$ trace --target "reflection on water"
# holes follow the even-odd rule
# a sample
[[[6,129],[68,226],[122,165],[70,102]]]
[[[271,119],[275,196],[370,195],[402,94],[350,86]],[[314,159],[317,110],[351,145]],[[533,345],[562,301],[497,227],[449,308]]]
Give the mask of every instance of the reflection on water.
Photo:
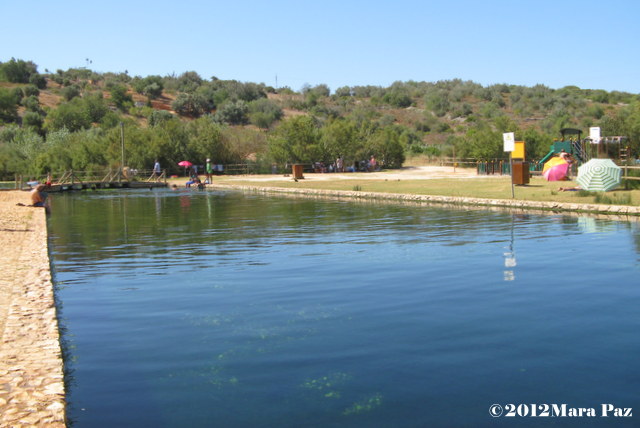
[[[577,408],[608,403],[629,407],[636,399],[637,384],[628,377],[637,370],[640,291],[637,287],[639,235],[637,224],[548,215],[544,216],[328,200],[281,198],[231,193],[178,190],[99,192],[56,196],[50,223],[52,256],[71,380],[69,412],[77,426],[222,426],[237,427],[483,426],[492,423],[487,409],[494,403],[566,403]],[[518,426],[533,426],[540,421],[519,419]],[[578,421],[605,426],[613,421]]]

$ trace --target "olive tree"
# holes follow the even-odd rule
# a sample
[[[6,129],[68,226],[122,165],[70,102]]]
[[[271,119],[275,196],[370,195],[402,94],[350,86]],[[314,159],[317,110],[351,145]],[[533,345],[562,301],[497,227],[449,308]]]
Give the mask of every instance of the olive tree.
[[[249,111],[247,103],[241,100],[234,102],[227,102],[217,111],[214,118],[217,122],[235,125],[242,125],[248,123],[248,111]]]
[[[18,101],[15,94],[10,90],[4,88],[0,88],[0,123],[6,123],[15,122],[18,117],[17,111],[18,107]]]
[[[312,117],[308,116],[298,116],[282,121],[269,140],[269,151],[273,159],[278,162],[285,163],[311,163],[323,158],[323,152],[321,148],[321,136],[318,125]]]
[[[37,75],[37,67],[32,61],[17,60],[14,58],[10,58],[12,59],[4,63],[0,63],[0,78],[3,80],[14,83],[29,83],[29,80],[32,75]]]
[[[249,103],[248,107],[249,113],[249,118],[251,123],[261,128],[266,129],[270,127],[275,122],[279,120],[283,117],[283,110],[275,103],[265,98],[260,98],[262,99],[255,100]]]
[[[205,113],[209,111],[208,102],[205,97],[198,93],[180,93],[172,103],[171,106],[174,111],[180,115],[195,118],[202,116]]]

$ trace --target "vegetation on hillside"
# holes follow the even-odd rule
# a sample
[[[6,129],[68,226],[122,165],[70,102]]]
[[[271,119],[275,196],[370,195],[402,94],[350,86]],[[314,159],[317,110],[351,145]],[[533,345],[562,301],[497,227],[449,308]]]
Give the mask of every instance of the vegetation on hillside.
[[[552,89],[540,84],[532,87],[503,84],[487,86],[457,79],[435,82],[396,82],[388,87],[370,86],[341,87],[332,92],[326,85],[306,86],[297,91],[255,83],[202,77],[192,71],[176,76],[131,76],[127,73],[98,73],[84,67],[40,73],[33,62],[13,58],[0,64],[0,178],[12,178],[15,173],[35,175],[66,170],[90,170],[121,166],[121,131],[125,136],[125,162],[130,168],[149,169],[156,158],[171,172],[178,171],[177,163],[185,159],[202,164],[206,158],[225,164],[255,162],[263,171],[270,171],[273,164],[331,162],[341,155],[347,165],[373,155],[389,168],[400,167],[408,156],[416,154],[481,159],[503,158],[502,132],[515,132],[517,140],[525,140],[529,158],[536,159],[544,155],[562,127],[585,129],[600,125],[603,135],[626,135],[633,154],[640,148],[640,95],[625,92],[584,89],[574,86]]]

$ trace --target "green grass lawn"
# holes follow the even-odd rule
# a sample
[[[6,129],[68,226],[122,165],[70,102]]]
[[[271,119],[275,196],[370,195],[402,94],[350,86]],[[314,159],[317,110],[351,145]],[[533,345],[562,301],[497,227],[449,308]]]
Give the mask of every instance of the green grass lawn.
[[[311,177],[296,182],[292,180],[276,181],[261,181],[243,180],[237,176],[218,176],[213,179],[217,183],[249,186],[309,189],[320,189],[354,191],[448,196],[499,199],[512,199],[512,189],[510,176],[470,178],[472,179],[450,178],[421,180],[411,179],[341,179],[315,180]],[[562,202],[586,204],[640,205],[640,189],[626,191],[623,186],[618,190],[607,192],[596,192],[576,191],[564,192],[558,191],[559,187],[572,187],[577,185],[574,181],[548,182],[541,177],[532,177],[528,186],[514,186],[515,199],[521,200]],[[184,186],[184,179],[175,179],[178,186]]]

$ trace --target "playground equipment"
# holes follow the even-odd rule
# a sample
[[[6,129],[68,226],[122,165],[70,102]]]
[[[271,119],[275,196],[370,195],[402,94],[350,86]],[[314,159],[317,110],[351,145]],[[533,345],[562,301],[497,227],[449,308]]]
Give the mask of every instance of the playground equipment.
[[[581,140],[582,131],[574,128],[564,128],[560,130],[561,135],[561,139],[555,142],[551,145],[550,150],[538,163],[539,166],[544,165],[549,159],[563,151],[573,156],[579,163],[583,163],[589,160],[590,157],[587,152],[586,141]],[[577,137],[571,137],[577,134]]]
[[[577,175],[577,168],[593,158],[610,159],[623,169],[623,179],[640,180],[638,173],[634,174],[632,170],[639,170],[638,161],[634,161],[628,143],[628,136],[608,136],[600,137],[599,133],[600,127],[594,127],[589,130],[598,132],[582,139],[582,131],[574,128],[564,128],[560,130],[561,137],[551,145],[548,153],[538,161],[525,162],[524,147],[524,142],[516,142],[515,147],[512,153],[514,184],[528,184],[528,179],[522,171],[523,167],[528,169],[530,174],[543,174],[545,165],[555,157],[566,157],[563,152],[570,156],[574,162],[568,162],[567,175]],[[481,161],[477,162],[477,168],[478,174],[510,174],[512,163],[504,160],[499,160]],[[518,143],[522,144],[521,148],[522,154],[518,154],[520,149]]]
[[[576,164],[579,165],[586,163],[592,158],[607,158],[615,160],[618,164],[622,165],[627,164],[630,158],[630,150],[627,144],[629,138],[625,136],[601,136],[581,138],[582,131],[574,128],[564,128],[560,130],[561,136],[560,140],[556,141],[551,145],[550,150],[537,164],[537,168],[541,169],[546,162],[553,157],[564,151],[569,154],[577,161]],[[599,128],[595,128],[599,132]]]
[[[592,157],[616,159],[620,165],[626,164],[629,159],[630,161],[630,150],[627,144],[628,140],[628,136],[604,136],[596,139],[589,137],[585,139],[585,143],[588,143],[591,148]]]

